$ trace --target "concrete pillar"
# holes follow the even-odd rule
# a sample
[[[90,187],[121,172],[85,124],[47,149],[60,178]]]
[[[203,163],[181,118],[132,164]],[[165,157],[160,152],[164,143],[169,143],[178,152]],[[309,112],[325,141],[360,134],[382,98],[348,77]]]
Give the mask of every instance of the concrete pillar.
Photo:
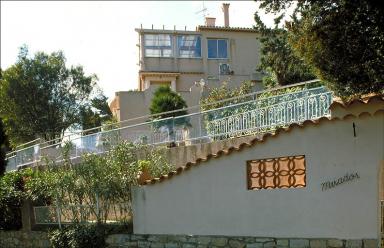
[[[176,92],[176,80],[172,80],[171,83],[171,89]]]
[[[144,90],[147,90],[150,86],[150,81],[146,79],[145,78],[144,85]]]
[[[31,231],[33,226],[35,225],[35,215],[34,217],[32,202],[29,200],[23,200],[21,208],[22,227],[22,230],[25,231]]]
[[[145,57],[144,34],[140,33],[139,34],[139,54],[140,54],[139,56],[139,60],[140,70],[144,70],[146,69],[145,64]]]

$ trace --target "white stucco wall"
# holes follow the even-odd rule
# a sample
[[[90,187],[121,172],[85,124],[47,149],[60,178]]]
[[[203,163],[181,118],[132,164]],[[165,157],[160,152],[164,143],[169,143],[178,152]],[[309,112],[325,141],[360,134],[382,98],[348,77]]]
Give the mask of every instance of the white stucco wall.
[[[293,130],[268,139],[264,142],[227,155],[212,159],[160,183],[136,188],[133,195],[134,221],[134,232],[141,234],[178,234],[251,236],[354,239],[369,238],[377,238],[379,230],[378,218],[378,176],[379,166],[384,158],[384,114],[378,114],[374,116],[364,116],[360,118],[351,118],[341,121],[332,121]],[[298,189],[247,190],[246,164],[247,160],[302,154],[306,156],[306,187]],[[321,183],[333,179],[344,176],[348,172],[358,172],[360,179],[345,183],[327,191],[321,191]],[[357,138],[353,136],[352,122],[355,122]]]

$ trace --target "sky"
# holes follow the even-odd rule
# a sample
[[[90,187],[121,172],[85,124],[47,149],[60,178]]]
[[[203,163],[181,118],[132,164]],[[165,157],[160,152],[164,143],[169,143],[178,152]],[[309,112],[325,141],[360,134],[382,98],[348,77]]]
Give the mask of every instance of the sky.
[[[175,24],[177,29],[195,30],[196,26],[204,24],[203,12],[197,13],[205,7],[207,16],[216,17],[216,25],[223,26],[222,1],[93,1],[1,1],[1,68],[4,70],[16,62],[19,47],[26,43],[31,55],[40,50],[49,53],[55,51],[62,50],[67,60],[67,66],[76,65],[83,65],[86,75],[96,74],[99,80],[98,84],[111,101],[117,91],[125,91],[137,88],[138,76],[138,35],[134,28],[149,28],[160,29],[174,29]],[[253,1],[224,1],[230,4],[229,11],[230,27],[252,27],[254,23],[253,15],[257,9],[258,4]],[[272,19],[265,17],[264,21],[268,24],[272,24]]]

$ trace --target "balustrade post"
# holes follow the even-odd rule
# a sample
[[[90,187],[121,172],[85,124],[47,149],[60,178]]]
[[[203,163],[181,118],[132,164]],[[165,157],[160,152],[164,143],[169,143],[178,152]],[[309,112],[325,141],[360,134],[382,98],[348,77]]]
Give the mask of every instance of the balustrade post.
[[[56,206],[57,218],[58,224],[60,229],[62,229],[61,220],[61,211],[60,204],[57,197],[56,196],[56,200],[57,204]]]
[[[98,222],[101,221],[100,211],[99,198],[98,193],[95,193],[96,205],[96,210],[97,220]]]
[[[307,92],[305,94],[304,100],[305,116],[304,121],[307,120],[308,120],[308,114],[309,110],[308,97],[309,99]]]
[[[199,139],[201,143],[202,133],[202,124],[201,115],[201,111],[199,111],[199,125],[198,123],[199,129],[199,138],[201,139]]]
[[[175,123],[175,117],[172,117],[172,132],[171,132],[173,143],[176,144],[176,138]]]

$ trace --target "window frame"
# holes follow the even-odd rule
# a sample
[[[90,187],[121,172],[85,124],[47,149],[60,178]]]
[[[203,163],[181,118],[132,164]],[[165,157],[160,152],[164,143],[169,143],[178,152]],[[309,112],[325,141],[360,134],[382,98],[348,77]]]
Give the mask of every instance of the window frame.
[[[176,36],[176,44],[177,42],[176,51],[177,58],[184,59],[201,59],[202,57],[202,48],[201,44],[202,36],[199,34],[181,34]],[[183,37],[184,36],[192,36],[199,37],[200,45],[200,56],[198,57],[184,57],[180,56],[180,51],[179,41],[179,37]],[[194,51],[192,50],[187,50],[190,51]],[[191,49],[191,46],[190,47]]]
[[[173,38],[172,34],[155,34],[149,33],[143,35],[144,55],[144,57],[153,58],[173,58],[174,56],[173,42]],[[167,41],[164,39],[160,39],[161,36],[168,36],[169,38],[170,45],[169,46],[157,45],[151,45],[153,46],[146,45],[147,38],[145,37],[148,36],[153,36],[157,38],[155,39],[150,39],[148,40],[158,44],[164,41]],[[155,50],[159,51],[160,55],[158,56],[151,55],[147,55],[147,49]],[[171,52],[169,56],[164,56],[164,51],[166,50],[170,50]]]
[[[229,39],[223,38],[207,38],[207,58],[210,59],[216,60],[223,59],[229,59],[229,49],[228,47]],[[225,41],[226,45],[226,57],[209,57],[209,41],[214,41],[212,40],[216,40],[216,53],[218,56],[219,52],[219,41],[221,40]]]

